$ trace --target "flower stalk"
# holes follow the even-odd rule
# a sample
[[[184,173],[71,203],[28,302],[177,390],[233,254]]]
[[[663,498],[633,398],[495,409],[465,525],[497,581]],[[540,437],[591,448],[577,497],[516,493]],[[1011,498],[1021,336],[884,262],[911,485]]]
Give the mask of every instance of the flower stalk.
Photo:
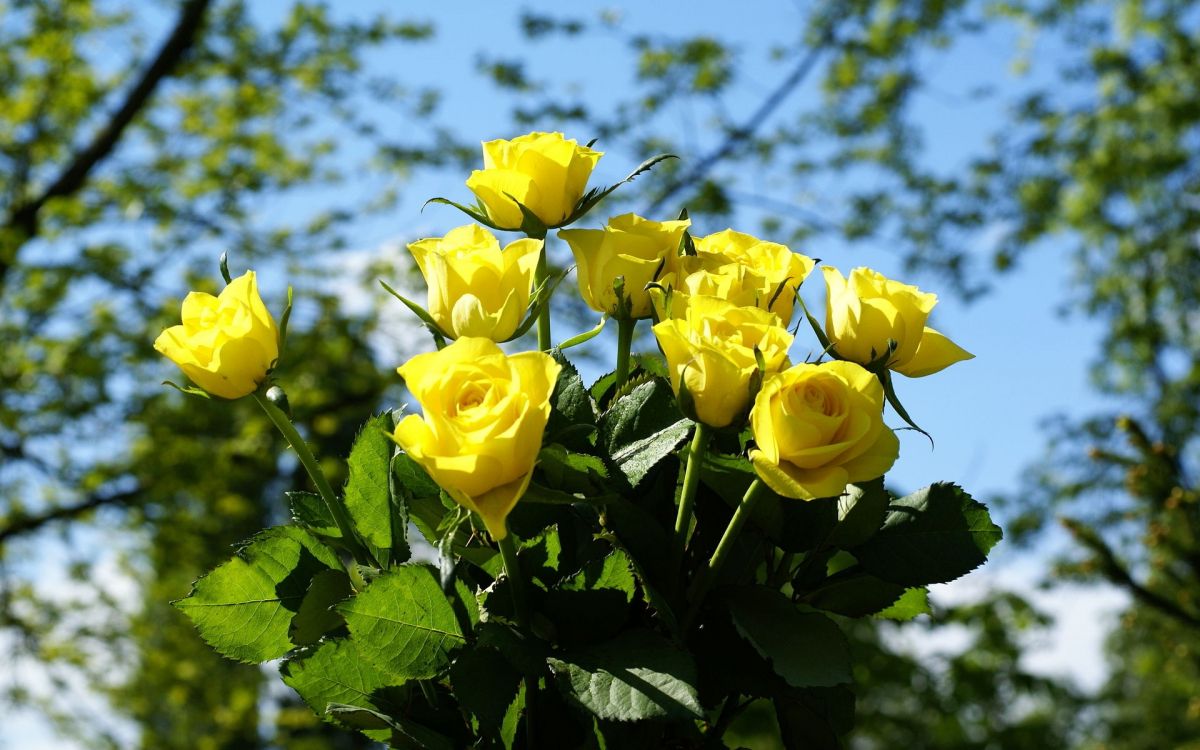
[[[766,485],[756,478],[748,488],[732,517],[718,545],[706,566],[699,571],[689,593],[689,608],[682,624],[685,631],[689,628],[698,613],[704,598],[723,566],[743,526],[752,513],[755,506],[766,490]]]
[[[681,567],[688,540],[696,493],[698,488],[703,459],[711,438],[711,428],[697,421],[692,441],[689,446],[687,462],[684,474],[674,531],[672,554],[672,570],[677,570]]]
[[[497,540],[506,575],[510,582],[515,613],[521,633],[529,638],[532,634],[524,581],[517,556],[512,534],[507,534]],[[536,724],[535,709],[537,698],[538,678],[527,674],[524,678],[525,682],[525,724],[528,748],[536,748]]]
[[[618,334],[617,357],[615,376],[615,387],[620,388],[628,378],[630,370],[630,353],[634,329],[636,325],[636,320],[627,318],[618,318]]]
[[[538,312],[537,329],[538,347],[540,351],[547,352],[552,348],[549,299],[546,299]],[[539,255],[535,272],[534,283],[534,289],[542,289],[547,282],[549,276],[546,246],[544,242]]]
[[[292,448],[313,482],[329,510],[342,536],[342,540],[356,561],[363,564],[375,563],[372,558],[357,536],[345,507],[341,500],[334,492],[311,450],[285,413],[263,394],[260,390],[251,394],[284,437]]]

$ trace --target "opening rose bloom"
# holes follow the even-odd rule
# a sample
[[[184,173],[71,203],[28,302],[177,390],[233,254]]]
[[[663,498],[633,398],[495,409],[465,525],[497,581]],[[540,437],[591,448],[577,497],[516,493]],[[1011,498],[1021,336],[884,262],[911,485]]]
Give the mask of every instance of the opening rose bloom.
[[[155,349],[174,361],[195,385],[212,395],[228,399],[236,399],[254,392],[265,379],[279,357],[279,330],[258,293],[255,272],[249,272],[233,280],[216,296],[200,292],[190,292],[182,303],[182,325],[172,326],[161,333],[154,343]]]
[[[684,231],[690,224],[689,220],[655,222],[630,213],[611,218],[603,230],[578,229],[562,230],[557,235],[571,246],[576,263],[579,288],[584,301],[593,309],[614,317],[637,320],[650,317],[652,308],[649,295],[645,288],[659,272],[672,263]],[[617,278],[622,278],[624,299],[619,301],[613,285]]]
[[[937,331],[924,324],[937,301],[936,295],[890,279],[871,269],[863,267],[853,269],[846,280],[836,268],[826,266],[823,270],[826,284],[827,298],[825,332],[839,358],[868,365],[887,350],[889,338],[898,345],[886,366],[909,377],[920,377],[937,372],[957,362],[970,359],[974,356]]]
[[[527,238],[514,241],[502,250],[496,237],[482,226],[472,224],[453,229],[441,238],[423,239],[407,245],[428,286],[427,308],[436,323],[451,338],[473,336],[505,341],[511,338],[523,319],[532,294],[541,241]]]
[[[674,286],[691,294],[702,294],[722,297],[741,306],[757,306],[779,315],[784,324],[790,321],[794,308],[795,292],[815,267],[815,262],[806,256],[792,251],[784,245],[759,239],[751,235],[728,229],[695,240],[696,256],[680,258]]]
[[[458,504],[479,514],[492,537],[498,540],[507,536],[506,518],[529,485],[550,411],[550,397],[561,367],[550,356],[536,351],[507,356],[492,340],[466,336],[439,351],[417,355],[397,370],[423,409],[423,416],[408,415],[396,426],[393,438]]]
[[[801,363],[767,379],[751,410],[750,418],[756,446],[749,454],[757,474],[772,490],[784,496],[806,500],[839,496],[848,484],[873,479],[885,474],[898,457],[899,444],[894,432],[882,422],[884,392],[876,376],[853,362],[833,361],[817,365]]]
[[[562,133],[535,132],[510,140],[495,140],[482,143],[484,169],[473,171],[465,184],[483,204],[489,217],[498,227],[514,231],[521,227],[524,219],[517,200],[531,211],[549,228],[560,226],[570,215],[584,193],[590,175],[603,153],[566,139]]]
[[[754,307],[740,307],[719,298],[703,296],[690,297],[677,292],[672,295],[669,307],[681,316],[655,324],[653,330],[666,359],[673,389],[684,405],[691,401],[691,417],[710,427],[721,428],[741,421],[749,408],[751,381],[758,369],[755,348],[762,354],[768,374],[777,371],[787,365],[787,354],[793,339],[775,315]],[[686,387],[687,397],[681,396],[681,387]]]

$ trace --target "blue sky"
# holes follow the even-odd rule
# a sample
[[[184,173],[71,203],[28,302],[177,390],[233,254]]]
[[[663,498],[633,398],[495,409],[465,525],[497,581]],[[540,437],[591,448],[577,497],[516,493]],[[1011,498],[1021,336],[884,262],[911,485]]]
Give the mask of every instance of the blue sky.
[[[1050,244],[1028,258],[1023,267],[1000,281],[994,293],[968,306],[944,292],[932,321],[977,357],[923,380],[897,379],[897,390],[912,416],[936,438],[935,449],[918,433],[902,432],[900,461],[889,476],[894,486],[912,489],[939,479],[959,482],[978,497],[1019,487],[1025,469],[1042,454],[1044,441],[1038,422],[1055,413],[1080,416],[1097,410],[1105,404],[1089,390],[1086,364],[1098,355],[1100,326],[1079,316],[1063,318],[1056,311],[1070,287],[1071,265],[1063,249]],[[633,73],[632,57],[616,34],[602,33],[568,41],[557,37],[531,45],[520,33],[517,20],[521,7],[557,16],[565,8],[561,2],[491,3],[452,1],[414,7],[412,19],[433,21],[437,34],[432,42],[397,47],[369,58],[369,73],[441,88],[445,95],[439,116],[467,141],[519,135],[508,126],[509,103],[475,69],[478,50],[498,58],[527,57],[531,77],[555,80],[556,90],[582,92],[591,106],[601,108],[627,95]],[[930,93],[919,97],[916,114],[925,132],[931,165],[951,171],[982,144],[1001,113],[995,103],[971,103],[966,92],[984,82],[998,82],[1006,94],[1026,84],[1007,73],[1020,41],[1014,33],[992,33],[927,60]],[[729,2],[628,3],[617,10],[622,28],[675,36],[706,32],[733,44],[745,66],[726,107],[733,111],[754,106],[782,74],[767,64],[771,46],[790,43],[801,25],[805,8],[784,0],[764,0],[751,11],[732,12]],[[402,203],[396,211],[359,222],[354,245],[360,258],[394,252],[403,263],[403,243],[465,223],[465,217],[446,207],[419,208],[426,198],[439,195],[466,200],[465,174],[431,172],[405,184]],[[1001,546],[988,569],[934,594],[943,601],[962,601],[988,585],[1029,586],[1037,578],[1046,553],[1014,552]],[[1075,675],[1093,684],[1101,673],[1095,663],[1103,619],[1089,615],[1072,620],[1074,638],[1059,638],[1042,658],[1048,670],[1061,670],[1076,661]],[[895,253],[884,247],[850,247],[825,240],[812,247],[793,247],[841,269],[865,264],[937,293],[937,279],[905,276]],[[0,727],[0,747],[63,747],[35,717],[24,715]],[[1109,611],[1122,600],[1088,588],[1058,601],[1063,614]],[[611,151],[597,170],[596,183],[615,181],[635,165],[628,156]],[[681,113],[679,127],[694,132],[683,160],[696,159],[710,148],[714,138]],[[800,196],[819,207],[830,185],[777,186],[786,200]],[[795,93],[778,117],[813,105],[818,95],[814,81]],[[339,7],[337,13],[361,15],[403,6],[378,0]],[[812,310],[824,309],[819,273],[803,290]],[[263,278],[264,293],[281,300],[285,280]],[[801,356],[814,345],[803,327],[794,354]],[[755,234],[756,216],[730,222]],[[1054,41],[1040,39],[1038,50],[1052,61]],[[317,197],[291,202],[288,210],[305,211]],[[270,19],[280,5],[257,4],[255,10]],[[375,179],[357,191],[380,189],[388,180]],[[914,650],[937,651],[938,643],[914,643]],[[419,127],[412,122],[396,121],[399,132]],[[604,217],[603,205],[587,225],[596,226]],[[986,234],[971,251],[986,251]],[[360,293],[376,300],[381,293],[373,288]],[[585,142],[590,133],[567,133]],[[600,5],[580,14],[594,18]],[[557,341],[572,333],[558,327]],[[1032,80],[1045,72],[1035,65]]]

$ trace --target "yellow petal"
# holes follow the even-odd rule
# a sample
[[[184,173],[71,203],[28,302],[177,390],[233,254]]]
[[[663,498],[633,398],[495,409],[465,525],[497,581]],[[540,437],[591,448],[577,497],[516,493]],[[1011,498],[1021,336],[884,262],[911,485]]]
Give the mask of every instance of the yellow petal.
[[[817,498],[834,497],[841,495],[849,481],[845,470],[839,466],[807,470],[800,469],[785,462],[777,464],[767,461],[761,451],[753,450],[748,454],[759,478],[778,494],[795,499],[812,500]]]
[[[935,373],[957,362],[973,359],[974,355],[961,348],[947,337],[934,329],[925,327],[914,356],[902,365],[898,365],[893,369],[909,377],[921,377]]]

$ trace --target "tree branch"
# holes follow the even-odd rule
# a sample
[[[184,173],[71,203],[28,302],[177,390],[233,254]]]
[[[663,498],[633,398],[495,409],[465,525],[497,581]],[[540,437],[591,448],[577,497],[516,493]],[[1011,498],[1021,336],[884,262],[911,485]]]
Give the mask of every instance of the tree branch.
[[[96,165],[109,156],[129,124],[142,111],[162,80],[171,75],[192,45],[212,0],[188,0],[183,5],[173,30],[119,107],[86,147],[76,153],[56,179],[34,199],[13,207],[5,221],[4,244],[0,244],[0,289],[21,245],[38,234],[38,215],[47,202],[55,198],[71,195],[80,189]]]
[[[123,504],[138,496],[142,492],[141,487],[128,490],[103,494],[94,494],[76,504],[54,508],[36,515],[18,515],[0,530],[0,549],[11,538],[33,532],[52,522],[72,520],[84,514],[102,507]]]
[[[1117,558],[1113,551],[1095,531],[1078,520],[1067,518],[1059,518],[1060,522],[1073,536],[1080,543],[1095,554],[1102,575],[1112,583],[1126,590],[1139,602],[1190,627],[1200,627],[1200,616],[1186,610],[1170,599],[1148,588],[1134,579],[1127,568]]]
[[[692,187],[706,177],[711,170],[753,136],[786,99],[789,94],[803,82],[815,67],[817,62],[832,40],[834,36],[830,32],[801,59],[788,75],[766,98],[741,126],[732,129],[717,148],[702,158],[689,170],[668,184],[647,207],[643,214],[649,216],[656,214],[667,202],[686,189]]]

